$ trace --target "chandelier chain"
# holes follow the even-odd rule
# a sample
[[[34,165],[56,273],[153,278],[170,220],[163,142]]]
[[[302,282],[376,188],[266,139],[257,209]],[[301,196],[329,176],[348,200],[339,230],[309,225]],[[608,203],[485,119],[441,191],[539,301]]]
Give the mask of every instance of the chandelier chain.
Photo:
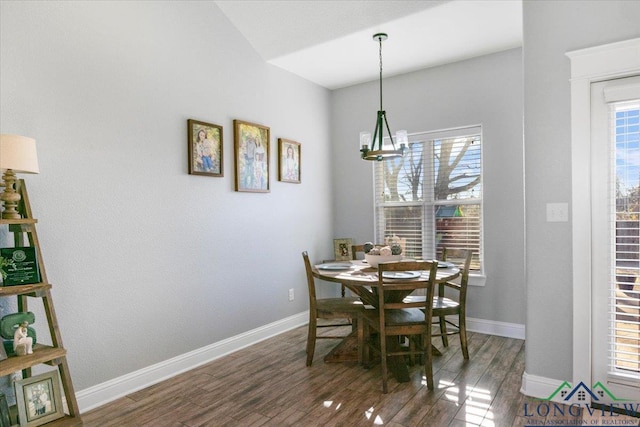
[[[383,107],[382,96],[382,72],[383,68],[382,61],[382,36],[378,36],[379,46],[379,85],[380,91],[379,89],[380,95],[380,109],[381,111]]]

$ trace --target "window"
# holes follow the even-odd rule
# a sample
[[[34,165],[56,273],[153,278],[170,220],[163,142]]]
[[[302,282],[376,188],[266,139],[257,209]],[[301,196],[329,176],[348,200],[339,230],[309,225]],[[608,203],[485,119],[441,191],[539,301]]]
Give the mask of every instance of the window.
[[[443,247],[471,248],[474,254],[471,269],[476,273],[482,273],[482,160],[481,127],[475,126],[456,129],[410,135],[408,147],[403,157],[377,162],[375,166],[375,209],[377,242],[383,242],[391,238],[399,239],[404,247],[404,254],[409,257],[421,257],[427,259],[440,258]]]
[[[640,100],[610,103],[611,142],[612,156],[615,162],[615,183],[611,183],[611,195],[615,197],[615,203],[611,203],[613,220],[611,224],[613,236],[611,246],[615,262],[610,271],[611,277],[611,312],[616,314],[610,316],[609,333],[610,352],[609,357],[609,372],[615,375],[632,376],[638,381],[640,372],[640,286],[639,268],[640,264],[640,164],[639,160],[640,150]]]

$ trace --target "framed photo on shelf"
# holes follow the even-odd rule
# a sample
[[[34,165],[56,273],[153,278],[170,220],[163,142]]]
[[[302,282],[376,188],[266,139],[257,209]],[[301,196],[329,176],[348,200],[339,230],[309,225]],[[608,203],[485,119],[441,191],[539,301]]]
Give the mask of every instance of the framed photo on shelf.
[[[219,177],[223,177],[223,130],[222,126],[190,119],[188,121],[188,154],[189,174]]]
[[[278,138],[278,157],[279,161],[278,178],[281,182],[297,183],[301,183],[301,144],[297,142],[281,138]]]
[[[234,120],[234,136],[235,190],[241,192],[270,192],[269,180],[270,150],[270,128],[265,126],[260,125],[239,120]]]
[[[350,238],[342,238],[338,239],[334,239],[334,259],[341,261],[352,260],[352,250],[353,240]]]
[[[39,375],[20,380],[15,382],[15,392],[20,426],[28,426],[26,427],[38,426],[60,418],[64,417],[61,394],[60,381],[58,370],[53,370]]]

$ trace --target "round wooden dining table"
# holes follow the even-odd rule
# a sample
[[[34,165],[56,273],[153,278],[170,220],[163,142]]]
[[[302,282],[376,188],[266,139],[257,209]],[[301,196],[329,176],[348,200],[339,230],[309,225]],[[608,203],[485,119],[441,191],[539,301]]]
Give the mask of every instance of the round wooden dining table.
[[[312,266],[312,276],[324,281],[342,284],[359,297],[365,305],[377,306],[378,302],[375,287],[378,283],[378,269],[371,267],[365,260],[353,260],[349,261],[335,261]],[[354,360],[358,360],[357,336],[354,332],[337,345],[325,358],[325,362]],[[451,263],[443,263],[442,268],[438,268],[436,278],[436,285],[456,279],[460,274],[460,270]],[[410,381],[407,365],[396,357],[391,366],[392,371],[399,382],[406,382]],[[394,291],[390,297],[395,301],[400,301],[409,294],[405,291]],[[425,270],[420,278],[410,279],[398,279],[404,281],[421,280],[428,278],[429,272]],[[440,353],[433,347],[435,355]]]
[[[337,261],[325,263],[313,266],[312,270],[314,277],[326,281],[343,284],[355,294],[360,297],[365,304],[375,306],[377,305],[377,298],[371,286],[378,283],[378,268],[372,268],[365,260],[353,260],[351,261]],[[451,263],[443,263],[443,268],[438,268],[436,279],[436,284],[442,283],[456,279],[460,274],[460,270]],[[414,280],[424,280],[424,277],[413,279],[398,279],[404,282]],[[394,299],[400,300],[407,295],[397,295]],[[422,273],[428,276],[429,272]]]

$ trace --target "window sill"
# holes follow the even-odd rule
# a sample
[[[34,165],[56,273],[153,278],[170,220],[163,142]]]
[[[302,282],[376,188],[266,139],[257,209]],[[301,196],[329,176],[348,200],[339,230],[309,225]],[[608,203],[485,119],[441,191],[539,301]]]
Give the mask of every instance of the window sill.
[[[486,278],[486,276],[479,274],[470,274],[469,277],[468,285],[471,286],[476,286],[481,287],[485,286]],[[451,282],[459,283],[459,278],[456,279]]]
[[[469,279],[468,285],[471,286],[479,286],[481,287],[485,286],[486,279],[486,275],[474,274],[470,274]]]

